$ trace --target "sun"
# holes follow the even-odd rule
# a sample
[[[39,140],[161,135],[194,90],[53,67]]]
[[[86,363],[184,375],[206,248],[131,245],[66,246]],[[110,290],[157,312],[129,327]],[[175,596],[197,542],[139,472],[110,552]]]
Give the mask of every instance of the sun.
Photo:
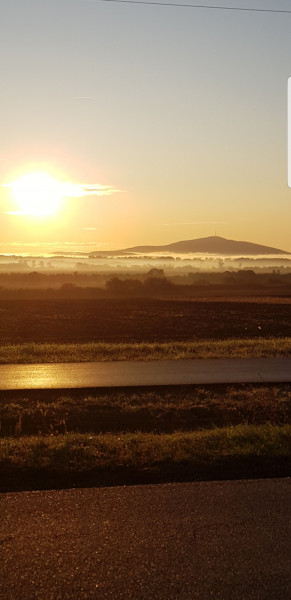
[[[5,185],[12,188],[13,195],[19,210],[19,214],[42,218],[52,216],[56,214],[61,206],[64,195],[63,183],[52,178],[49,174],[41,172],[34,172],[24,176],[17,180]]]

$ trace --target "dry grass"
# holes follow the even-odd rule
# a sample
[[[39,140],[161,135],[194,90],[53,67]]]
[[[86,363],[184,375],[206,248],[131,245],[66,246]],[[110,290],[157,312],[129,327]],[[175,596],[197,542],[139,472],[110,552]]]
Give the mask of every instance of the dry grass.
[[[69,362],[85,362],[123,360],[136,360],[210,358],[240,358],[251,357],[255,358],[291,356],[291,337],[279,338],[271,337],[267,338],[233,339],[223,340],[205,340],[189,342],[143,343],[107,343],[97,342],[69,344],[49,343],[39,344],[35,343],[11,344],[0,347],[0,364],[23,364]]]
[[[230,386],[213,387],[201,386],[168,388],[163,390],[101,391],[90,397],[81,396],[80,390],[70,397],[57,397],[55,392],[40,393],[23,398],[2,392],[0,404],[0,424],[1,430],[0,449],[1,491],[24,489],[34,489],[80,485],[103,485],[196,479],[236,478],[267,476],[291,476],[291,391],[290,386]],[[277,338],[260,338],[154,343],[110,343],[40,344],[32,343],[7,345],[0,348],[0,364],[30,363],[199,358],[230,358],[291,356],[291,337]]]
[[[277,426],[268,424],[260,426],[241,426],[188,433],[178,432],[170,435],[164,434],[159,435],[152,433],[83,435],[75,433],[59,436],[43,436],[0,439],[0,466],[6,470],[9,466],[20,469],[37,469],[69,471],[81,471],[95,469],[114,469],[122,467],[146,468],[159,464],[190,463],[194,466],[205,463],[214,463],[231,457],[240,458],[264,457],[272,461],[279,457],[291,458],[291,425]]]
[[[262,424],[267,422],[275,424],[285,424],[291,421],[291,386],[285,384],[273,386],[258,385],[206,387],[208,386],[179,387],[150,390],[112,390],[96,392],[94,396],[87,397],[81,392],[61,397],[53,396],[50,392],[20,399],[17,393],[12,397],[2,397],[0,404],[0,416],[1,436],[21,435],[54,434],[69,432],[92,432],[96,433],[115,432],[150,432],[171,433],[178,429],[185,431],[240,424]]]

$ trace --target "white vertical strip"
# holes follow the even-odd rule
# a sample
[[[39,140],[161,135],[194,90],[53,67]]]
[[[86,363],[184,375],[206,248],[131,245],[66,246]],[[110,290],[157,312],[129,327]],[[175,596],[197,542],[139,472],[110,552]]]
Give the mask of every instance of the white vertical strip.
[[[287,111],[287,158],[288,180],[288,185],[291,189],[291,77],[289,77],[288,80],[288,88],[287,99],[288,97],[287,104],[288,104]]]

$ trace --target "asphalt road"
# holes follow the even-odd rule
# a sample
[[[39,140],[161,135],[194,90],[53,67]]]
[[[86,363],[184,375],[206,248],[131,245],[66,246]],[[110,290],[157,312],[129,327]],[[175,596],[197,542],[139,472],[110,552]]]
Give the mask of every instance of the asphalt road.
[[[1,555],[0,600],[83,600],[87,599],[118,600],[207,600],[211,598],[227,600],[286,600],[291,597],[291,522],[290,517],[291,479],[195,483],[93,489],[80,489],[9,494],[0,496],[1,515],[0,532]]]
[[[146,386],[224,383],[291,382],[291,358],[262,358],[258,359],[212,359],[148,361],[126,361],[83,363],[44,364],[18,365],[0,365],[0,390],[53,389]]]

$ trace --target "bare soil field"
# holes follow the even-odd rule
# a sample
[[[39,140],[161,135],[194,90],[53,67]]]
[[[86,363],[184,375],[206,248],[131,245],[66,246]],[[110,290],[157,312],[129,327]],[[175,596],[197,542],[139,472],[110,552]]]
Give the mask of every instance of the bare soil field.
[[[32,342],[41,343],[64,343],[101,341],[106,342],[157,342],[186,341],[204,339],[226,339],[230,338],[243,339],[253,337],[284,337],[291,336],[291,308],[284,298],[269,302],[267,298],[245,302],[244,300],[208,301],[148,299],[139,299],[31,300],[0,301],[0,334],[1,344]]]

